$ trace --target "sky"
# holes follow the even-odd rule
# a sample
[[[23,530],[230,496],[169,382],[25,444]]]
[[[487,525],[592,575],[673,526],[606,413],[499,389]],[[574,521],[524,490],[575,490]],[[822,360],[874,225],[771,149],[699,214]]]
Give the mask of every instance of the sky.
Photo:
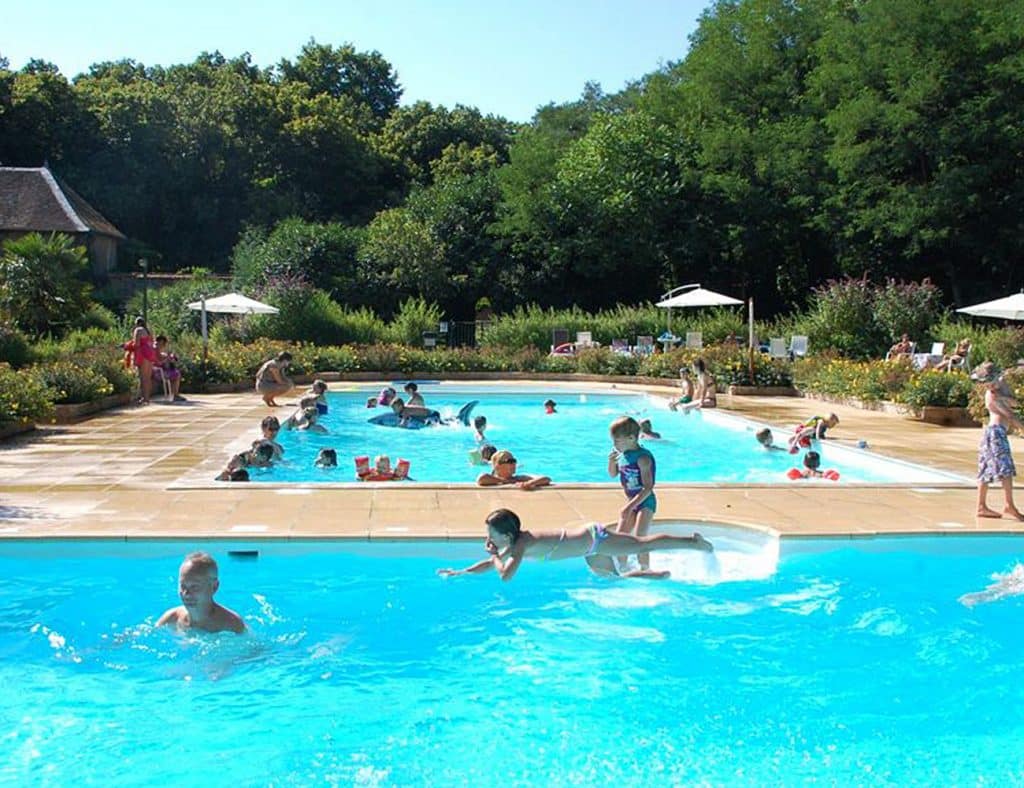
[[[351,44],[359,51],[379,51],[397,72],[405,106],[420,100],[451,107],[459,103],[518,122],[528,121],[539,106],[577,99],[588,81],[599,82],[606,93],[614,93],[641,76],[684,57],[699,16],[712,0],[513,0],[501,3],[485,0],[287,0],[239,2],[235,0],[179,0],[167,3],[144,0],[42,0],[0,3],[0,52],[16,71],[33,57],[55,63],[69,80],[97,62],[130,58],[150,66],[192,62],[200,52],[218,50],[229,58],[248,52],[260,68],[295,56],[311,37],[324,44]]]

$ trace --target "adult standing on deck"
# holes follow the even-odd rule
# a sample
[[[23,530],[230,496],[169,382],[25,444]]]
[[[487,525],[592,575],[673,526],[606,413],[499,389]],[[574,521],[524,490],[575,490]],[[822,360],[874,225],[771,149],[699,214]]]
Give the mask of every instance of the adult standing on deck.
[[[255,384],[256,391],[261,394],[264,401],[268,406],[277,407],[275,397],[286,393],[294,387],[294,383],[284,374],[292,360],[292,355],[286,351],[282,351],[276,357],[265,362],[259,369],[256,375]]]
[[[1024,522],[1024,517],[1013,502],[1013,483],[1015,468],[1009,444],[1008,431],[1014,428],[1024,430],[1013,409],[1017,403],[1004,380],[999,375],[993,362],[985,362],[976,368],[970,377],[985,387],[984,400],[989,417],[979,446],[977,516],[983,518],[1000,518],[1004,514]],[[1002,514],[987,506],[987,492],[989,485],[1000,481],[1004,492],[1005,505]]]
[[[148,328],[144,317],[140,316],[136,318],[132,335],[133,361],[139,372],[140,378],[140,391],[139,404],[148,404],[151,398],[153,370],[157,360],[157,356],[153,337]]]

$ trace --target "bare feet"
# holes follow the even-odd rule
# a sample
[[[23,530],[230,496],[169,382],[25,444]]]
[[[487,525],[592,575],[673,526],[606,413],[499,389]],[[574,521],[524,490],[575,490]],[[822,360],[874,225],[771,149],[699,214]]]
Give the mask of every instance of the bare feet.
[[[998,519],[1002,517],[1000,513],[986,506],[983,506],[978,509],[976,516],[979,518],[989,518]]]
[[[628,570],[627,572],[620,573],[620,577],[627,578],[663,579],[670,577],[670,571],[657,571],[649,569],[641,569]]]
[[[1017,508],[1013,506],[1009,506],[1004,509],[1004,513],[1010,516],[1019,521],[1024,521],[1024,515]]]
[[[708,552],[713,552],[714,549],[712,544],[699,533],[694,533],[692,538],[695,544],[696,549]]]

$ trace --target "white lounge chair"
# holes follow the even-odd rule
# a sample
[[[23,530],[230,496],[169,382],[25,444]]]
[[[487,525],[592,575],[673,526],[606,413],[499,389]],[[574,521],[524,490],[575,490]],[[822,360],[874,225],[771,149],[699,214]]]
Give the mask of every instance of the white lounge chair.
[[[695,349],[699,350],[703,348],[702,337],[702,332],[695,332],[686,332],[686,349]]]
[[[775,359],[787,358],[789,357],[784,338],[779,337],[769,339],[769,357]]]
[[[805,335],[793,335],[790,342],[789,353],[791,358],[802,357],[806,357],[808,350],[808,337]]]
[[[624,355],[630,354],[630,350],[628,342],[626,339],[613,339],[611,343],[611,349],[613,353]]]
[[[576,342],[575,342],[577,350],[596,346],[592,338],[592,332],[588,331],[581,331],[576,333]]]
[[[945,344],[944,342],[933,342],[929,355],[933,356],[937,356],[941,359],[944,354]]]

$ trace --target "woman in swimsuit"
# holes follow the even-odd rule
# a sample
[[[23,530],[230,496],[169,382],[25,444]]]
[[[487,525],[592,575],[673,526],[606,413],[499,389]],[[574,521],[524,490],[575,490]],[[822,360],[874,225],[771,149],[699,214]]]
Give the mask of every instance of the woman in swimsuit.
[[[594,523],[586,526],[556,531],[534,532],[522,529],[519,517],[509,509],[499,509],[490,513],[485,521],[488,531],[485,547],[490,556],[462,570],[445,568],[437,571],[442,576],[483,573],[495,569],[503,580],[510,580],[515,574],[525,556],[546,561],[595,556],[612,556],[637,553],[641,548],[645,551],[676,550],[688,549],[712,552],[714,547],[698,533],[685,537],[661,533],[641,537],[615,532],[602,524]]]
[[[157,360],[157,356],[152,335],[148,329],[144,318],[140,316],[136,318],[132,338],[134,349],[134,364],[138,368],[140,377],[140,393],[139,404],[146,404],[150,402],[152,388],[153,366]]]
[[[265,403],[269,406],[276,407],[275,397],[286,393],[294,387],[293,381],[284,374],[292,360],[292,356],[288,351],[283,351],[274,358],[264,362],[257,372],[255,382],[256,391],[260,393]]]

